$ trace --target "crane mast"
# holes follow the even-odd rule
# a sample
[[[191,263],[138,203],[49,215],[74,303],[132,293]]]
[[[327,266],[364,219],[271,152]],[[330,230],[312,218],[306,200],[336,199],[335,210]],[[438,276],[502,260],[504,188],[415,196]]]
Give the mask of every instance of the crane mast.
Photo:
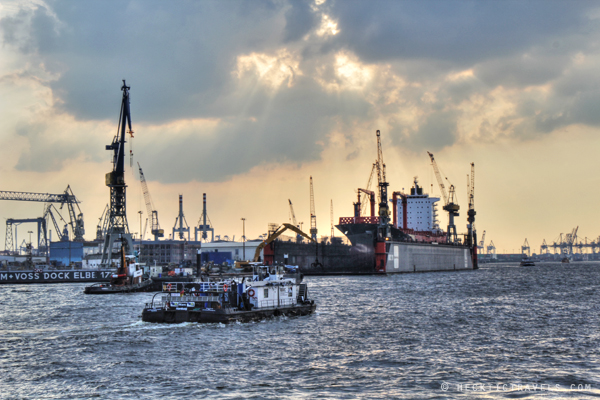
[[[439,169],[432,153],[427,152],[431,160],[434,171],[445,203],[443,209],[448,212],[449,219],[447,233],[447,242],[452,243],[457,243],[457,238],[456,227],[454,221],[454,217],[459,216],[458,210],[459,212],[460,206],[456,202],[454,185],[450,184],[449,191],[447,195],[445,188]]]
[[[310,232],[312,240],[316,241],[317,239],[317,233],[316,218],[314,201],[313,180],[311,175],[310,177],[310,223],[311,225]]]
[[[133,138],[133,133],[131,125],[129,94],[129,88],[124,79],[121,89],[123,93],[119,119],[119,127],[115,136],[111,144],[106,146],[106,150],[113,151],[113,170],[106,174],[106,184],[110,189],[110,206],[108,216],[108,224],[100,266],[107,268],[112,260],[112,248],[115,241],[120,240],[125,248],[126,254],[133,254],[133,244],[128,225],[126,210],[126,187],[124,173],[125,138],[127,133]]]
[[[139,162],[138,161],[138,165],[142,189],[146,205],[148,216],[151,221],[151,233],[154,237],[155,242],[160,237],[164,237],[164,229],[161,229],[158,219],[158,213],[155,209],[148,188],[146,180]]]
[[[381,136],[380,130],[376,130],[377,144],[377,170],[379,189],[379,222],[380,226],[388,226],[390,221],[389,215],[390,215],[388,203],[387,188],[389,184],[386,180],[386,167],[384,162],[380,134]],[[388,228],[383,235],[387,238],[389,235]]]

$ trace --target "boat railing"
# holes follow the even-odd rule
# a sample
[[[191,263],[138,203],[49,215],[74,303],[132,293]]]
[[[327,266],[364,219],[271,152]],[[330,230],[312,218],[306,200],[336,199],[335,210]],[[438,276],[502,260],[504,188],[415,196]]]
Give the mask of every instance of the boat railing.
[[[198,282],[194,283],[190,282],[163,282],[163,292],[170,293],[178,293],[182,290],[177,288],[181,288],[182,286],[186,287],[189,285],[193,285],[194,291],[201,292],[225,292],[231,290],[231,284],[228,282]],[[224,285],[227,285],[227,290],[224,290]]]
[[[194,296],[190,295],[178,296],[170,296],[162,296],[161,300],[163,304],[169,301],[172,302],[215,302],[219,301],[219,296]]]
[[[289,298],[284,298],[286,299],[282,299],[276,300],[278,299],[268,300],[263,300],[259,302],[260,307],[258,308],[262,309],[273,308],[277,308],[283,306],[290,306],[294,304],[293,299]]]

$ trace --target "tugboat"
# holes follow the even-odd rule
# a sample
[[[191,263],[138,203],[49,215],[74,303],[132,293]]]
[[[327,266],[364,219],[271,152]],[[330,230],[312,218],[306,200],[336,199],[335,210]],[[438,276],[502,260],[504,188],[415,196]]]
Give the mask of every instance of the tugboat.
[[[112,273],[109,284],[101,283],[90,286],[86,286],[84,290],[84,294],[109,294],[116,293],[145,292],[152,291],[153,283],[152,279],[143,280],[143,270],[138,263],[135,262],[135,256],[129,256],[125,255],[125,246],[123,245],[121,249],[121,264],[116,273]]]
[[[528,257],[525,257],[521,260],[520,265],[522,267],[535,266],[535,264],[534,260]]]
[[[142,321],[156,323],[180,323],[184,322],[217,323],[242,322],[256,321],[275,316],[298,316],[312,314],[316,308],[315,302],[309,298],[307,285],[302,283],[302,276],[296,266],[266,266],[258,263],[252,265],[253,269],[252,275],[223,280],[188,283],[163,283],[163,291],[154,295],[151,302],[147,303],[142,313]]]

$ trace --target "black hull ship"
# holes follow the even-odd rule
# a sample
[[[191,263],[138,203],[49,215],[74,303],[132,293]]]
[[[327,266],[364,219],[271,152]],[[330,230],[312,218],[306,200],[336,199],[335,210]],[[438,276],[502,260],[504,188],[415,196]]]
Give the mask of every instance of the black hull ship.
[[[184,283],[177,282],[164,284],[163,291],[154,295],[151,302],[146,305],[142,313],[142,321],[154,323],[178,323],[187,322],[210,323],[249,322],[277,316],[303,316],[311,314],[316,310],[316,303],[308,297],[307,285],[302,283],[300,275],[294,267],[255,265],[253,276],[230,279],[224,281]]]

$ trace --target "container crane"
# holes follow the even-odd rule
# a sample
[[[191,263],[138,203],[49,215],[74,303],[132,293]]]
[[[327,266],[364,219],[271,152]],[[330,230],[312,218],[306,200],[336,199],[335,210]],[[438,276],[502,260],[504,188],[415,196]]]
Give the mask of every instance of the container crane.
[[[159,237],[164,237],[164,229],[161,229],[158,219],[158,212],[155,208],[152,201],[148,188],[146,180],[139,162],[138,161],[138,165],[142,189],[146,205],[148,218],[151,218],[151,233],[154,237],[154,240],[157,241]]]
[[[431,160],[436,178],[440,187],[440,190],[444,199],[444,204],[443,209],[448,212],[449,219],[447,233],[447,241],[450,243],[457,243],[457,238],[456,227],[454,221],[454,217],[459,216],[458,210],[459,212],[460,206],[456,202],[454,185],[450,184],[449,191],[447,194],[439,169],[432,153],[427,152]]]
[[[527,238],[526,238],[522,246],[521,247],[522,255],[529,257],[530,257],[530,247]]]
[[[485,249],[484,242],[485,244],[485,238],[486,232],[484,229],[481,240],[479,243],[478,249],[482,251],[482,253]]]

